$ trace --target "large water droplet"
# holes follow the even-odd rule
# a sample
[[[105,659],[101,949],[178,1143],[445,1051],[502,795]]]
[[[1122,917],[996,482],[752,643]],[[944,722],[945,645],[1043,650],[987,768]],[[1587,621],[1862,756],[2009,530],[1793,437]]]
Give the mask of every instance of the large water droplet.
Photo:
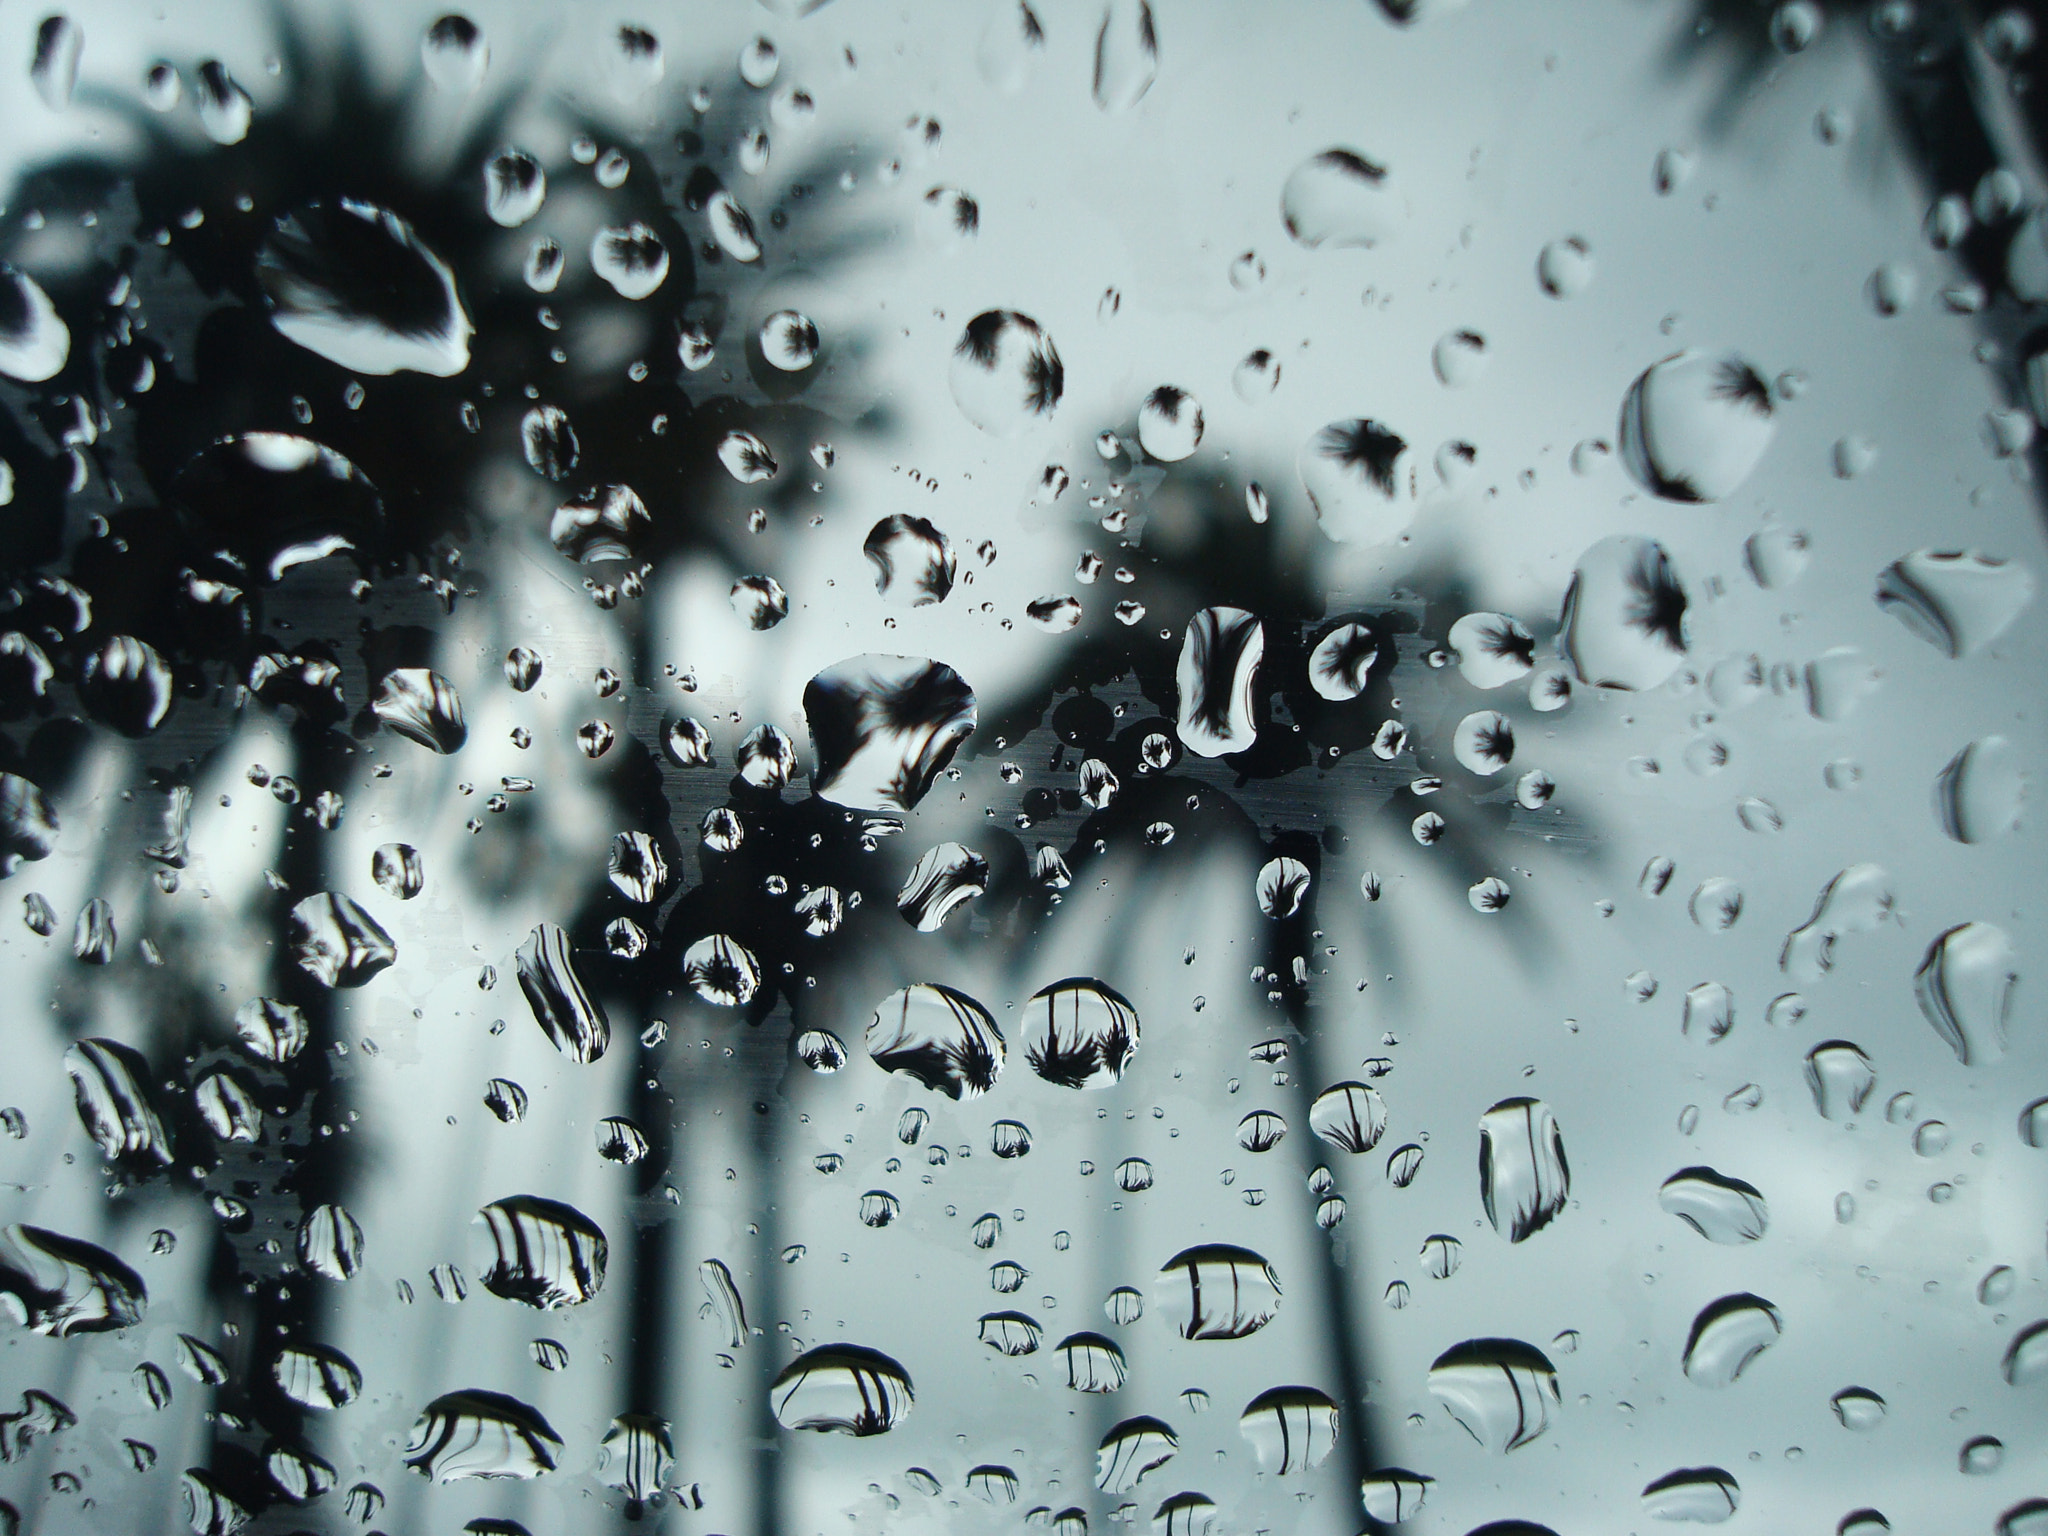
[[[1391,235],[1399,211],[1386,168],[1354,150],[1339,147],[1326,150],[1299,164],[1289,175],[1282,189],[1281,214],[1290,236],[1306,247],[1370,247]]]
[[[54,377],[64,366],[70,354],[70,332],[45,291],[33,278],[4,263],[0,263],[0,373],[25,383],[38,383]]]
[[[1239,1420],[1240,1434],[1253,1445],[1261,1470],[1284,1476],[1321,1466],[1336,1446],[1339,1433],[1339,1408],[1330,1395],[1310,1386],[1282,1386],[1261,1393],[1245,1406]]]
[[[1723,1297],[1701,1311],[1693,1323],[1683,1357],[1683,1368],[1687,1377],[1699,1385],[1718,1388],[1732,1385],[1759,1355],[1776,1343],[1782,1332],[1782,1323],[1774,1305],[1755,1295],[1744,1293]]]
[[[1985,922],[1969,922],[1947,930],[1933,942],[1914,978],[1915,995],[1924,1016],[1965,1067],[1998,1061],[2004,1053],[2012,993],[2018,980],[2014,947],[2005,931]]]
[[[1006,1045],[992,1015],[970,996],[936,984],[917,984],[890,994],[877,1008],[865,1034],[868,1053],[884,1071],[901,1071],[953,1099],[973,1098],[994,1087],[1006,1060]]]
[[[387,728],[406,739],[441,755],[457,752],[468,740],[461,700],[452,684],[438,673],[424,668],[396,668],[383,677],[370,709]]]
[[[1113,1494],[1128,1492],[1148,1474],[1172,1459],[1178,1450],[1179,1440],[1173,1430],[1161,1420],[1147,1416],[1123,1420],[1108,1431],[1100,1443],[1097,1454],[1096,1486],[1102,1491]]]
[[[132,1048],[108,1039],[86,1039],[71,1045],[63,1055],[64,1069],[72,1081],[79,1118],[103,1156],[111,1162],[130,1159],[164,1165],[171,1161],[171,1146],[149,1092],[150,1068],[143,1056]]]
[[[1296,468],[1325,534],[1338,543],[1376,544],[1393,542],[1405,531],[1414,516],[1418,487],[1418,459],[1405,440],[1375,420],[1353,419],[1329,423],[1304,444],[1297,454]]]
[[[1721,1523],[1731,1518],[1740,1504],[1740,1489],[1735,1477],[1718,1467],[1680,1468],[1644,1486],[1640,1503],[1645,1514],[1657,1520],[1693,1523]]]
[[[589,1302],[603,1286],[608,1248],[603,1232],[585,1214],[566,1204],[532,1195],[518,1195],[492,1202],[481,1209],[478,1218],[486,1227],[494,1249],[494,1260],[479,1280],[491,1293],[544,1311]]]
[[[956,403],[970,422],[996,436],[1011,437],[1053,414],[1064,392],[1064,367],[1051,340],[1034,319],[1013,311],[990,309],[970,320],[955,348],[949,371],[949,386]]]
[[[1120,1080],[1139,1044],[1140,1026],[1137,1011],[1127,999],[1098,980],[1071,977],[1040,990],[1026,1005],[1021,1043],[1027,1062],[1039,1077],[1056,1085],[1078,1089],[1110,1087]]]
[[[1708,1167],[1684,1168],[1666,1180],[1658,1192],[1659,1205],[1711,1242],[1728,1245],[1757,1241],[1768,1227],[1768,1209],[1762,1194],[1752,1186]]]
[[[2020,752],[2004,736],[1990,735],[1969,743],[1952,757],[1935,781],[1933,797],[1936,817],[1944,832],[1957,843],[1974,844],[1993,841],[2012,831],[2024,809],[2028,777]]]
[[[1109,0],[1096,41],[1092,94],[1097,105],[1105,111],[1120,112],[1133,108],[1151,88],[1158,71],[1158,42],[1152,9],[1147,0]]]
[[[2030,570],[2016,562],[1982,555],[1975,551],[1920,550],[1899,559],[1879,574],[1876,597],[1879,606],[1894,614],[1910,631],[1955,659],[1971,656],[2000,637],[2032,600],[2034,584]]]
[[[1262,1329],[1278,1312],[1281,1296],[1278,1276],[1266,1260],[1251,1250],[1227,1244],[1207,1244],[1183,1250],[1160,1269],[1169,1314],[1182,1338],[1192,1340],[1241,1339]]]
[[[379,376],[408,371],[449,378],[467,369],[472,326],[459,298],[451,268],[421,242],[408,223],[388,208],[343,198],[331,203],[313,202],[279,220],[257,254],[255,269],[272,324],[285,337],[351,372]]]
[[[1665,550],[1652,539],[1617,534],[1596,542],[1580,557],[1565,597],[1560,621],[1562,648],[1581,681],[1593,685],[1640,690],[1657,687],[1674,673],[1688,652],[1687,595]]]
[[[546,175],[538,160],[523,150],[507,147],[494,154],[484,167],[486,212],[493,222],[503,227],[517,227],[534,217],[544,204],[546,192]]]
[[[1747,361],[1733,353],[1717,355],[1687,351],[1662,360],[1637,377],[1624,402],[1619,425],[1623,458],[1632,475],[1654,495],[1681,502],[1714,502],[1733,494],[1757,465],[1775,433],[1773,397],[1769,381]]]
[[[416,1422],[405,1456],[406,1465],[432,1480],[448,1483],[466,1479],[530,1479],[555,1469],[564,1444],[537,1409],[506,1395],[477,1388],[447,1393],[431,1401]]]
[[[849,1344],[832,1344],[808,1351],[782,1370],[770,1388],[770,1405],[778,1422],[785,1428],[865,1436],[883,1433],[895,1427],[909,1414],[914,1398],[911,1380],[899,1363],[876,1350]]]
[[[962,678],[948,666],[921,658],[868,655],[849,659],[816,674],[804,690],[803,705],[813,744],[813,791],[819,798],[854,809],[911,810],[976,726],[975,697]]]
[[[896,606],[917,607],[942,602],[952,590],[957,574],[957,558],[946,535],[930,521],[914,515],[894,514],[877,522],[864,540],[863,552],[875,568],[876,589],[884,601]]]
[[[1852,1042],[1836,1040],[1822,1043],[1809,1052],[1805,1062],[1805,1076],[1817,1110],[1825,1119],[1843,1120],[1860,1111],[1876,1087],[1876,1073],[1870,1058]]]
[[[601,1057],[609,1043],[610,1025],[602,1004],[588,993],[573,964],[567,936],[559,926],[544,922],[535,927],[514,957],[519,981],[536,1021],[556,1048],[587,1064]]]
[[[1386,1105],[1377,1090],[1366,1084],[1354,1081],[1335,1084],[1318,1095],[1311,1105],[1309,1116],[1310,1129],[1320,1138],[1347,1153],[1357,1154],[1372,1150],[1385,1132],[1387,1121]],[[1396,1182],[1404,1184],[1413,1179],[1411,1174]],[[1420,1161],[1420,1150],[1415,1148],[1417,1166]]]
[[[468,16],[452,13],[439,17],[426,28],[422,36],[420,52],[424,71],[436,88],[453,94],[468,95],[480,86],[489,62],[489,48],[481,29]]]
[[[221,62],[209,59],[200,63],[196,74],[195,93],[202,129],[214,143],[225,146],[240,143],[248,134],[253,118],[253,101]]]
[[[1480,1183],[1483,1207],[1496,1232],[1517,1243],[1543,1228],[1563,1210],[1569,1193],[1570,1174],[1559,1129],[1550,1108],[1540,1101],[1524,1097],[1505,1100],[1491,1107],[1481,1119]]]
[[[1177,668],[1179,699],[1177,734],[1190,750],[1206,758],[1246,750],[1256,738],[1252,692],[1265,644],[1264,627],[1256,616],[1242,609],[1219,607],[1200,610],[1189,620]]]
[[[329,892],[307,897],[294,906],[289,917],[289,946],[296,965],[330,989],[360,987],[396,961],[396,946],[388,933],[353,899],[342,893]]]
[[[637,543],[651,532],[653,522],[643,501],[628,485],[607,485],[583,492],[560,505],[549,520],[549,540],[562,555],[583,564],[635,559]]]
[[[1200,444],[1204,430],[1204,419],[1200,403],[1185,390],[1172,386],[1161,385],[1146,397],[1138,416],[1139,442],[1145,453],[1159,462],[1175,462],[1188,458]]]
[[[1493,1338],[1468,1340],[1441,1354],[1428,1372],[1428,1387],[1452,1416],[1482,1447],[1498,1455],[1528,1444],[1545,1432],[1561,1399],[1553,1365],[1539,1349],[1514,1339]]]

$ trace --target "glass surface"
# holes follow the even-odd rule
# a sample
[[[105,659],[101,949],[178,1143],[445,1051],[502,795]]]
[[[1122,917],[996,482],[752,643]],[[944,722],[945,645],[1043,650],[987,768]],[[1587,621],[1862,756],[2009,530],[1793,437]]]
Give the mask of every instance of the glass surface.
[[[8,122],[0,229],[0,980],[1,1532],[920,1533],[1639,1533],[1675,1520],[1779,1531],[2048,1533],[2048,1050],[2037,989],[2043,565],[2036,423],[2047,410],[2048,197],[2035,22],[2026,11],[1928,3],[1076,0],[418,7],[216,0],[0,11]]]

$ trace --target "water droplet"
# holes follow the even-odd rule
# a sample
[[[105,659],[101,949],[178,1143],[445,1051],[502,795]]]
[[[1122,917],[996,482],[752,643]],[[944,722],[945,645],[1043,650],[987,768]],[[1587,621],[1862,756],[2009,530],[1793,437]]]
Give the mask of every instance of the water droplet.
[[[1281,364],[1271,351],[1262,348],[1250,352],[1234,366],[1232,374],[1233,390],[1240,400],[1248,404],[1254,404],[1270,396],[1278,386],[1281,375]]]
[[[1067,1384],[1070,1389],[1088,1393],[1105,1393],[1120,1390],[1126,1379],[1125,1361],[1121,1349],[1105,1337],[1092,1333],[1078,1333],[1069,1336],[1057,1346],[1067,1370]]]
[[[1177,735],[1190,750],[1204,757],[1216,757],[1250,748],[1257,734],[1252,712],[1252,691],[1265,646],[1264,628],[1256,616],[1242,609],[1221,607],[1201,609],[1189,620],[1177,668],[1179,703]]]
[[[1914,978],[1915,997],[1925,1018],[1964,1066],[1983,1065],[2003,1057],[2012,993],[2018,980],[2013,944],[2004,931],[1989,923],[1969,922],[1950,929],[1934,940]]]
[[[1564,600],[1561,618],[1562,648],[1581,681],[1592,685],[1644,690],[1663,684],[1685,659],[1689,646],[1687,618],[1688,596],[1662,546],[1646,538],[1618,534],[1597,542],[1580,557]]]
[[[39,96],[51,112],[62,112],[70,105],[84,40],[82,28],[69,16],[59,13],[44,18],[38,27],[30,70],[31,79]]]
[[[1128,1000],[1099,981],[1087,978],[1069,978],[1038,991],[1026,1006],[1021,1042],[1028,1062],[1036,1075],[1055,1085],[1077,1089],[1110,1087],[1120,1080],[1139,1044],[1140,1028],[1137,1012]]]
[[[1375,420],[1351,419],[1328,424],[1299,449],[1295,467],[1325,534],[1337,543],[1380,544],[1393,542],[1406,530],[1413,517],[1418,494],[1419,459],[1404,439]]]
[[[1694,1523],[1720,1523],[1732,1517],[1739,1505],[1740,1491],[1735,1477],[1717,1467],[1680,1468],[1644,1486],[1639,1500],[1644,1513],[1653,1519]]]
[[[1399,1523],[1411,1518],[1425,1507],[1428,1491],[1435,1480],[1403,1469],[1386,1469],[1368,1475],[1361,1480],[1361,1499],[1365,1512],[1373,1519],[1385,1524]]]
[[[1312,249],[1327,245],[1333,249],[1371,246],[1392,235],[1398,204],[1390,185],[1387,169],[1354,150],[1332,147],[1298,164],[1288,176],[1281,193],[1281,213],[1288,232],[1297,242]]]
[[[799,372],[810,367],[815,361],[821,346],[820,334],[814,322],[798,311],[785,309],[773,312],[762,322],[758,332],[758,339],[763,357],[773,367],[782,372]]]
[[[344,1354],[322,1344],[304,1343],[283,1347],[272,1361],[271,1376],[284,1395],[305,1407],[328,1411],[345,1406],[360,1395],[362,1384],[360,1369]]]
[[[730,590],[730,600],[734,611],[752,630],[763,631],[773,628],[787,616],[789,609],[787,593],[774,577],[759,574],[742,577],[734,582]]]
[[[253,119],[253,101],[221,62],[209,59],[198,65],[195,88],[196,102],[203,132],[215,143],[224,146],[240,143],[247,135]]]
[[[1694,1323],[1685,1353],[1684,1368],[1689,1378],[1704,1386],[1719,1387],[1731,1385],[1762,1352],[1774,1344],[1782,1333],[1782,1323],[1773,1304],[1747,1293],[1723,1298],[1702,1311]],[[1852,1416],[1868,1412],[1863,1405],[1855,1405],[1845,1414],[1841,1394],[1837,1400],[1837,1412],[1847,1424]],[[1882,1417],[1882,1400],[1876,1400],[1877,1416]]]
[[[1491,710],[1469,713],[1459,723],[1453,736],[1453,753],[1462,767],[1475,774],[1487,776],[1500,772],[1512,761],[1514,750],[1514,731],[1505,714]]]
[[[1285,1385],[1262,1392],[1245,1406],[1238,1421],[1241,1435],[1251,1443],[1262,1471],[1284,1476],[1320,1467],[1335,1448],[1339,1434],[1339,1409],[1335,1401],[1317,1388]]]
[[[63,1054],[64,1069],[71,1080],[80,1121],[106,1160],[169,1165],[172,1156],[171,1145],[148,1088],[151,1075],[148,1061],[133,1048],[108,1039],[85,1039],[72,1044]]]
[[[1815,1047],[1806,1057],[1805,1076],[1817,1110],[1829,1120],[1842,1120],[1860,1111],[1876,1087],[1876,1073],[1869,1057],[1853,1043],[1836,1039]]]
[[[682,960],[683,980],[699,998],[716,1006],[741,1007],[750,1002],[760,985],[761,975],[758,962],[752,952],[735,940],[723,934],[713,934],[697,940],[685,950]]]
[[[1964,1475],[1980,1476],[1994,1474],[2002,1465],[2004,1457],[2004,1444],[1993,1436],[1973,1437],[1964,1444],[1959,1453],[1959,1469]]]
[[[1487,342],[1483,335],[1470,329],[1457,329],[1446,333],[1436,342],[1432,350],[1432,368],[1440,383],[1449,388],[1463,388],[1477,382],[1484,374],[1490,360]]]
[[[1145,1416],[1125,1420],[1112,1427],[1102,1439],[1097,1452],[1096,1487],[1112,1495],[1128,1492],[1148,1474],[1172,1459],[1179,1447],[1178,1437],[1170,1427],[1157,1418]]]
[[[969,421],[998,437],[1015,436],[1040,419],[1051,417],[1064,391],[1064,368],[1050,337],[1029,317],[1013,311],[991,310],[977,315],[966,327],[953,353],[948,383],[956,403]]]
[[[409,900],[417,896],[423,888],[424,879],[422,863],[417,849],[402,843],[388,843],[379,846],[372,854],[371,870],[373,881],[391,897],[401,900]]]
[[[863,552],[875,568],[876,590],[892,606],[917,607],[941,602],[950,594],[957,576],[957,558],[946,535],[930,521],[914,515],[893,514],[877,522],[864,540]],[[1079,605],[1075,603],[1075,619],[1078,623]],[[1030,616],[1044,623],[1035,612]]]
[[[1201,406],[1190,393],[1173,386],[1161,385],[1147,396],[1138,414],[1138,433],[1140,444],[1146,454],[1158,462],[1177,462],[1191,456],[1203,439],[1204,421]]]
[[[162,724],[173,704],[172,672],[157,649],[132,636],[115,635],[86,656],[79,683],[79,694],[92,716],[126,736],[138,737],[151,733]]]
[[[328,892],[305,898],[292,909],[289,920],[289,940],[293,959],[301,969],[328,988],[350,988],[363,985],[396,961],[396,946],[387,932],[361,907],[345,894]]]
[[[1632,475],[1654,495],[1680,502],[1715,502],[1734,494],[1760,460],[1775,431],[1771,385],[1756,368],[1738,355],[1682,352],[1653,365],[1636,380],[1623,405],[1620,428],[1623,458]]]
[[[608,1247],[602,1232],[588,1217],[570,1205],[528,1194],[494,1201],[480,1209],[478,1219],[485,1224],[495,1251],[494,1263],[479,1279],[492,1294],[545,1311],[580,1304],[593,1298],[603,1285]]]
[[[334,1204],[322,1204],[308,1211],[300,1220],[297,1236],[297,1252],[301,1265],[312,1272],[334,1281],[346,1281],[362,1268],[365,1239],[361,1227],[345,1208]]]
[[[588,1065],[602,1056],[609,1043],[611,1025],[601,1003],[589,994],[574,965],[566,933],[556,925],[544,922],[536,926],[514,956],[519,982],[536,1021],[557,1049]]]
[[[1920,550],[1899,559],[1879,574],[1876,597],[1879,606],[1894,614],[1911,632],[1952,658],[1967,658],[1998,639],[2032,600],[2034,584],[2030,570],[2018,563],[1969,551]]]
[[[2018,750],[2003,736],[1990,735],[1969,743],[1952,757],[1934,783],[1935,815],[1944,832],[1956,842],[1972,844],[1994,841],[2014,829],[2024,808],[2028,776]]]
[[[1378,645],[1371,631],[1363,624],[1347,623],[1335,627],[1317,643],[1310,656],[1308,673],[1311,686],[1318,696],[1334,702],[1348,701],[1363,692],[1378,656]]]
[[[977,201],[967,193],[956,188],[940,186],[931,188],[922,199],[916,215],[917,232],[922,243],[930,249],[949,253],[959,249],[976,236],[979,230],[980,210]]]
[[[1500,1455],[1539,1438],[1550,1425],[1552,1413],[1561,1401],[1553,1365],[1541,1351],[1516,1339],[1469,1339],[1437,1357],[1428,1372],[1428,1388],[1445,1406],[1451,1417],[1487,1450]]]
[[[832,1344],[808,1351],[785,1368],[770,1386],[770,1405],[777,1420],[784,1428],[865,1436],[883,1433],[901,1423],[911,1410],[914,1398],[912,1383],[901,1365],[878,1351],[850,1344]]]
[[[436,89],[459,95],[472,94],[480,85],[489,64],[489,48],[481,29],[467,16],[451,13],[439,17],[424,30],[420,47],[423,70]]]
[[[1543,1228],[1563,1210],[1569,1191],[1569,1169],[1558,1127],[1548,1106],[1535,1098],[1511,1098],[1494,1105],[1481,1119],[1480,1183],[1482,1203],[1495,1230],[1517,1244]]]
[[[1546,243],[1539,254],[1536,270],[1539,285],[1544,293],[1555,299],[1571,299],[1586,290],[1594,277],[1596,264],[1589,245],[1580,237],[1572,236]]]
[[[451,268],[419,239],[410,224],[391,210],[352,200],[308,204],[278,220],[256,255],[255,270],[272,326],[291,341],[353,373],[382,377],[405,370],[442,378],[453,377],[468,368],[471,323],[460,302]]]
[[[528,1104],[528,1094],[517,1082],[503,1078],[492,1078],[487,1083],[483,1099],[486,1106],[501,1123],[513,1124],[523,1120]]]
[[[870,655],[850,659],[815,675],[805,689],[803,703],[814,747],[813,793],[825,800],[855,809],[913,809],[976,725],[975,696],[952,668],[919,658]]]
[[[1136,106],[1151,88],[1158,70],[1158,42],[1152,9],[1147,0],[1108,0],[1096,42],[1092,93],[1097,106],[1108,112],[1125,112]]]
[[[564,1443],[536,1409],[504,1394],[478,1389],[450,1392],[431,1401],[415,1424],[405,1459],[408,1467],[444,1484],[466,1479],[530,1479],[555,1469]]]
[[[1169,1293],[1169,1312],[1182,1338],[1192,1340],[1244,1338],[1264,1327],[1278,1311],[1281,1295],[1278,1277],[1265,1259],[1250,1250],[1226,1244],[1209,1244],[1183,1250],[1159,1271]]]

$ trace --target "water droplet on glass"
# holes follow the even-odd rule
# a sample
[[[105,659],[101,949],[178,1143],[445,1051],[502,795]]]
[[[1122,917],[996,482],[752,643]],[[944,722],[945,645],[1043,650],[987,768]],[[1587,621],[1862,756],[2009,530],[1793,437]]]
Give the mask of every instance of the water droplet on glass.
[[[878,1351],[851,1344],[833,1344],[807,1351],[778,1374],[769,1390],[770,1407],[783,1428],[866,1436],[883,1433],[899,1425],[910,1412],[914,1398],[912,1383],[901,1365]]]
[[[1437,1356],[1428,1373],[1428,1390],[1442,1402],[1453,1419],[1485,1449],[1496,1454],[1508,1452],[1539,1438],[1550,1425],[1552,1414],[1561,1401],[1553,1364],[1539,1349],[1511,1338],[1470,1339]]]
[[[1037,421],[1052,415],[1064,391],[1064,368],[1050,337],[1029,317],[1013,311],[993,310],[981,313],[968,323],[954,351],[949,373],[950,392],[964,415],[976,426],[999,437],[1015,436]]]
[[[1687,1377],[1699,1385],[1718,1388],[1732,1385],[1760,1355],[1777,1341],[1784,1328],[1774,1305],[1753,1294],[1743,1293],[1723,1297],[1699,1312],[1692,1326],[1683,1356],[1683,1368]]]
[[[1108,0],[1096,41],[1092,93],[1097,106],[1107,112],[1123,112],[1135,107],[1152,86],[1158,70],[1158,42],[1152,9],[1147,0]]]
[[[371,204],[344,199],[330,203],[312,202],[278,220],[256,255],[255,270],[272,326],[286,338],[353,373],[382,377],[406,370],[445,379],[467,369],[472,325],[458,297],[453,272],[396,212]]]
[[[2012,993],[2018,981],[2015,951],[2006,932],[1989,923],[1969,922],[1950,929],[1933,942],[1914,978],[1915,997],[1925,1018],[1965,1067],[1998,1061],[2004,1053]]]
[[[1330,148],[1302,162],[1291,171],[1281,191],[1281,214],[1288,232],[1299,243],[1310,248],[1370,247],[1391,235],[1399,206],[1385,168],[1352,149]]]
[[[1875,600],[1914,633],[1951,658],[1967,658],[1998,639],[2032,600],[2034,584],[2030,570],[2014,561],[1986,556],[1972,550],[1953,551],[1919,550],[1900,559],[1880,572]]]

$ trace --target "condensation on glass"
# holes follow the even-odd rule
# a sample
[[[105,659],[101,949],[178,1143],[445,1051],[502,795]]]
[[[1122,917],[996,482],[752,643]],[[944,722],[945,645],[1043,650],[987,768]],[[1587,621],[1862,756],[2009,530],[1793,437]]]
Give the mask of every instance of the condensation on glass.
[[[2037,22],[2025,9],[1924,3],[1068,0],[612,7],[81,3],[0,14],[0,75],[14,80],[0,224],[0,971],[9,989],[0,1121],[0,1533],[1003,1531],[1621,1533],[1678,1521],[1786,1531],[2048,1533],[2048,1050],[2037,1000],[2043,419],[2048,416],[2048,180]]]

